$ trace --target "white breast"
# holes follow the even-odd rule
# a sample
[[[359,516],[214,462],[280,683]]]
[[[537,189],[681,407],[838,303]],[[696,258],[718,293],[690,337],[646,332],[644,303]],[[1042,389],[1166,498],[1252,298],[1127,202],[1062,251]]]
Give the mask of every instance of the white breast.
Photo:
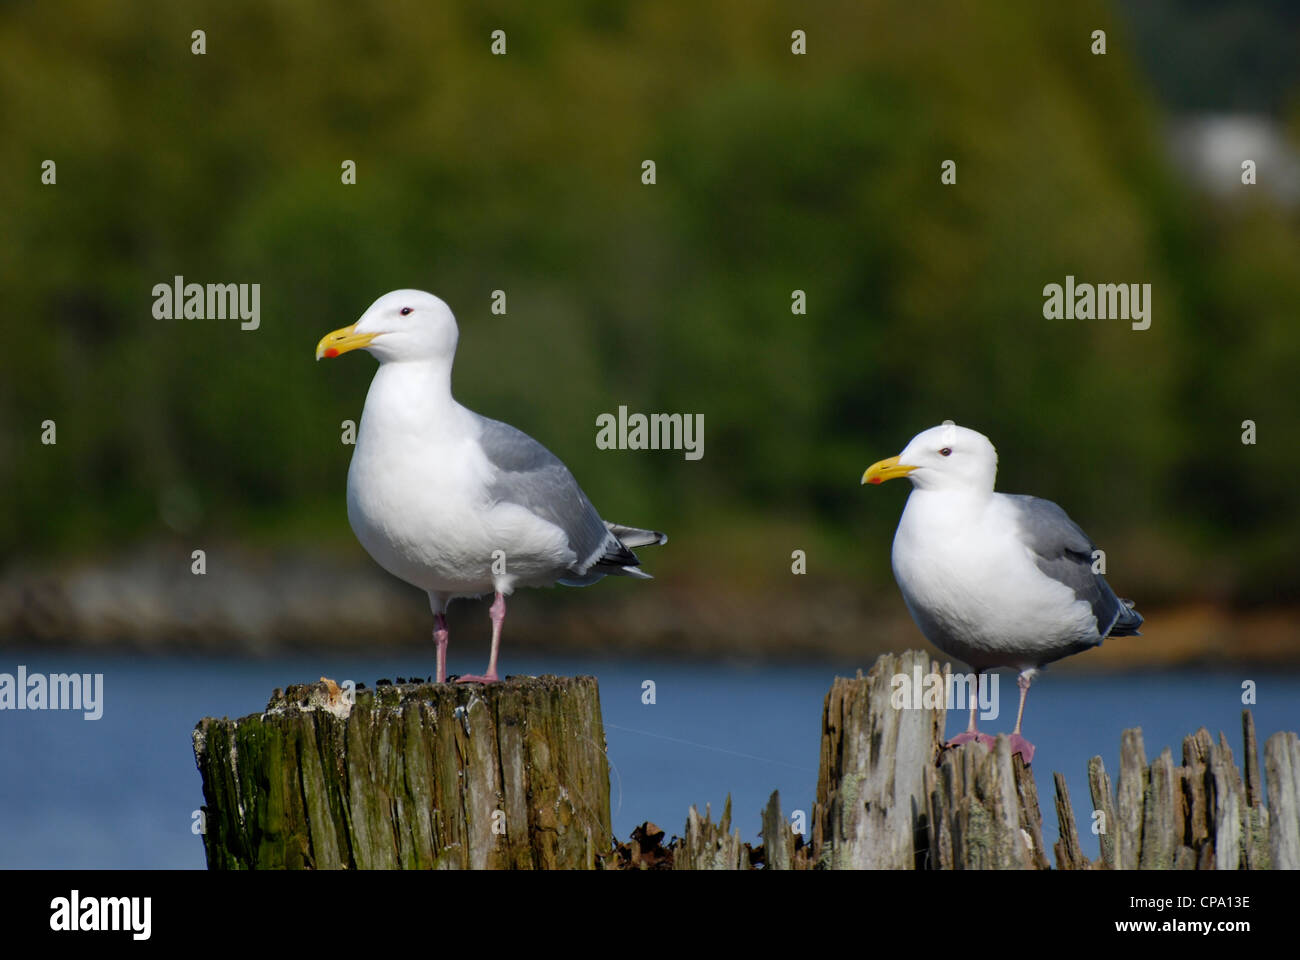
[[[998,498],[973,498],[961,493],[912,491],[895,535],[892,557],[895,576],[908,608],[927,639],[942,650],[977,667],[1035,665],[1083,638],[1097,633],[1090,606],[1076,598],[1072,590],[1039,571],[1028,548],[1015,536],[1016,524],[1003,514]]]
[[[400,380],[382,376],[389,368],[383,367],[371,385],[348,475],[347,500],[349,521],[361,545],[388,572],[420,588],[455,595],[476,595],[500,589],[507,593],[517,584],[551,583],[573,559],[562,531],[518,506],[492,502],[489,492],[494,471],[477,441],[477,418],[450,398],[433,408],[422,407],[399,395]]]

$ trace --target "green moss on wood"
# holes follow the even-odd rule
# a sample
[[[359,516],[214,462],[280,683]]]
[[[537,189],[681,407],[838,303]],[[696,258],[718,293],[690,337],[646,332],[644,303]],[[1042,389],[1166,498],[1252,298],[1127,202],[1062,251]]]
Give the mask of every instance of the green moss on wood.
[[[493,686],[410,684],[358,691],[351,709],[325,682],[276,691],[265,712],[236,721],[204,719],[195,730],[195,750],[207,807],[206,850],[212,869],[273,868],[594,868],[599,855],[612,848],[608,772],[597,685],[593,677],[513,679]]]

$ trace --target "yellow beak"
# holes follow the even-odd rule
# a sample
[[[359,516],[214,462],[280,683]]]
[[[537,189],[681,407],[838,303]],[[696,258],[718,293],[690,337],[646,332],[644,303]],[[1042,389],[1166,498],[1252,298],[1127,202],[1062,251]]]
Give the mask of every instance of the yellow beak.
[[[861,484],[879,484],[887,480],[904,477],[910,474],[917,467],[900,463],[899,456],[894,456],[876,463],[869,467],[862,476]]]
[[[316,359],[336,357],[344,353],[366,347],[378,334],[372,333],[357,333],[355,324],[327,333],[317,344],[315,355]]]

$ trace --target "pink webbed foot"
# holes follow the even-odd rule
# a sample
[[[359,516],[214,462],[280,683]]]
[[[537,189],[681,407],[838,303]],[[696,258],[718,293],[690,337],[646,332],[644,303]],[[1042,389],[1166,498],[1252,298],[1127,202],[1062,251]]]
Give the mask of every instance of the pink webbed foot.
[[[1035,746],[1025,739],[1018,733],[1012,733],[1008,738],[1011,751],[1013,754],[1020,753],[1026,765],[1031,765],[1035,751]]]
[[[992,751],[995,743],[995,738],[988,734],[975,731],[967,731],[958,735],[945,743],[945,747],[950,748],[954,748],[963,744],[974,741],[980,743]]]
[[[500,682],[500,679],[494,671],[486,675],[462,675],[455,678],[455,683],[475,683],[490,684]]]

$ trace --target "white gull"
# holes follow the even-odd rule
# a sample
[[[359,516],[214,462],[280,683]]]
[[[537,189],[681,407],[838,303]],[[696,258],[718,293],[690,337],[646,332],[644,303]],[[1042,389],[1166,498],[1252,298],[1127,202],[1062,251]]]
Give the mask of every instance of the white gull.
[[[317,360],[364,348],[380,362],[368,392],[347,479],[348,520],[362,545],[386,571],[426,591],[435,617],[436,681],[445,681],[448,635],[445,612],[451,599],[496,593],[491,609],[492,641],[488,670],[482,676],[460,676],[460,681],[495,682],[506,598],[517,586],[588,585],[612,574],[648,579],[631,548],[667,542],[663,533],[604,522],[565,465],[540,443],[510,425],[484,417],[460,405],[451,394],[451,373],[459,332],[452,312],[441,299],[420,290],[397,290],[378,298],[356,323],[325,335],[316,346]]]
[[[967,662],[977,674],[1001,666],[1019,670],[1020,703],[1011,747],[1031,762],[1034,748],[1020,735],[1026,695],[1034,674],[1046,664],[1100,645],[1107,636],[1136,635],[1143,619],[1131,602],[1119,599],[1096,567],[1095,545],[1056,503],[1035,497],[994,492],[997,453],[986,436],[948,421],[915,436],[899,455],[873,464],[861,477],[864,485],[906,476],[913,487],[898,525],[891,552],[894,575],[910,613],[925,637],[943,652]],[[951,742],[992,741],[976,729],[975,700],[972,696],[969,729]]]

